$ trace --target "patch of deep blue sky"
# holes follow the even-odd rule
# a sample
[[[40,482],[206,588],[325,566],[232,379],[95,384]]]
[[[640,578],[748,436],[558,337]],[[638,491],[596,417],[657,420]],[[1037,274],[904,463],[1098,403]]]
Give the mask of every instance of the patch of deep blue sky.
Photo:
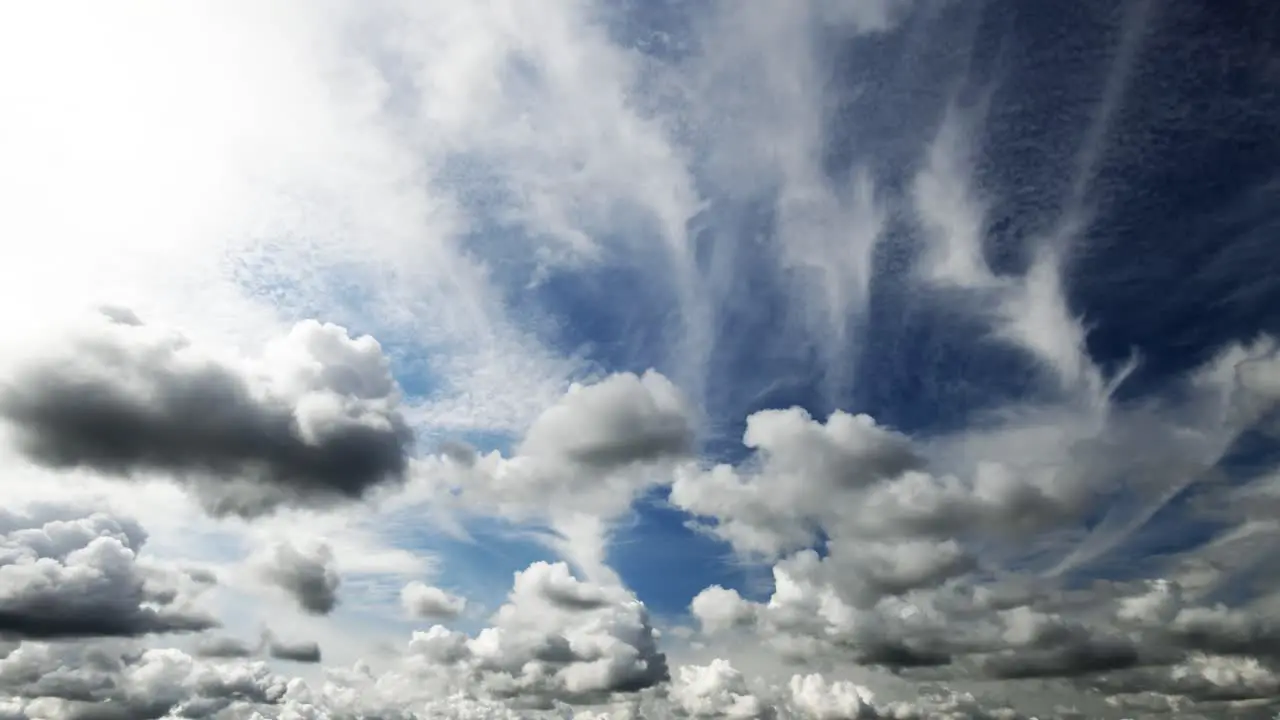
[[[1105,368],[1117,368],[1137,350],[1143,364],[1120,389],[1123,401],[1159,395],[1227,343],[1280,329],[1280,178],[1280,62],[1276,54],[1275,9],[1248,2],[1152,1],[1144,15],[1128,4],[1097,0],[1068,3],[993,0],[977,3],[925,3],[894,32],[860,38],[820,29],[817,39],[825,77],[824,168],[832,185],[847,184],[855,167],[869,168],[891,210],[888,231],[877,251],[870,303],[848,346],[833,354],[803,320],[806,315],[796,278],[779,270],[774,191],[747,197],[720,194],[714,180],[695,166],[700,192],[711,202],[689,225],[700,273],[716,279],[715,338],[700,400],[709,421],[704,453],[717,460],[740,461],[744,417],[758,409],[799,405],[821,418],[838,408],[867,413],[916,436],[956,430],[983,411],[1044,392],[1041,372],[1020,352],[993,342],[965,304],[982,300],[923,290],[906,279],[923,241],[907,207],[910,183],[949,106],[961,108],[977,127],[975,185],[989,203],[985,251],[996,272],[1021,273],[1035,244],[1053,236],[1073,208],[1073,188],[1083,181],[1080,208],[1090,219],[1068,257],[1067,291],[1071,310],[1088,318],[1088,352]],[[552,272],[531,285],[540,263],[525,232],[509,211],[512,199],[486,158],[455,157],[448,178],[477,221],[468,247],[492,266],[510,306],[545,342],[601,373],[655,368],[681,378],[679,298],[653,226],[628,208],[618,208],[616,227],[596,238],[606,251],[598,264]],[[683,527],[686,518],[647,497],[634,524],[623,531],[609,558],[630,584],[659,612],[679,612],[697,590],[711,582],[758,592],[749,575],[728,564],[726,548]],[[658,66],[697,56],[697,28],[711,5],[705,2],[632,2],[603,13],[616,42],[634,48]],[[1171,554],[1197,546],[1220,528],[1188,510],[1196,491],[1188,491],[1157,513],[1125,552]],[[1096,125],[1130,17],[1146,19],[1116,105],[1103,126]],[[429,396],[436,386],[421,360],[401,353],[396,360],[399,377],[410,392]],[[654,112],[672,112],[655,82],[638,99]],[[448,564],[496,562],[462,546]],[[1100,142],[1094,162],[1080,175],[1082,149],[1095,136]],[[1113,556],[1098,560],[1098,572],[1131,565]],[[514,77],[536,84],[536,69],[522,64]],[[503,437],[475,438],[484,447],[503,447]],[[681,138],[714,137],[686,127]],[[501,550],[505,532],[489,539]]]

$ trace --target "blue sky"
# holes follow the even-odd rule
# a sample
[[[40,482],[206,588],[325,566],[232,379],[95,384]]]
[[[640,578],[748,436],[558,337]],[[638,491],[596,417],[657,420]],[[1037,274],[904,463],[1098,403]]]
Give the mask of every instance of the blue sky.
[[[823,104],[819,166],[831,187],[848,187],[851,166],[872,167],[887,205],[905,203],[912,175],[951,102],[974,115],[975,187],[989,203],[983,252],[996,272],[1023,273],[1034,244],[1053,234],[1069,213],[1085,210],[1088,219],[1063,264],[1067,307],[1086,321],[1089,356],[1103,368],[1117,368],[1137,354],[1142,363],[1119,391],[1126,403],[1159,396],[1224,346],[1277,328],[1269,232],[1279,148],[1271,122],[1280,99],[1265,75],[1214,61],[1241,53],[1231,20],[1183,5],[1085,3],[1051,7],[992,2],[980,7],[953,3],[915,14],[895,31],[869,39],[825,35],[818,47]],[[834,354],[823,352],[828,339],[803,326],[806,298],[794,290],[795,275],[781,267],[774,205],[782,189],[763,183],[751,195],[724,194],[695,158],[709,151],[694,144],[692,170],[709,205],[689,222],[699,274],[722,279],[714,310],[717,326],[700,405],[707,418],[702,443],[708,456],[734,463],[747,454],[739,441],[746,416],[759,409],[799,405],[820,418],[835,409],[865,412],[906,433],[928,435],[964,428],[985,412],[1045,394],[1043,373],[1026,353],[991,339],[984,318],[957,305],[952,291],[922,289],[907,278],[921,247],[920,228],[908,217],[892,219],[876,254],[866,316],[847,318],[856,331]],[[585,373],[641,372],[649,367],[680,378],[679,297],[656,244],[655,231],[620,207],[603,256],[589,267],[569,266],[535,278],[534,238],[502,222],[503,179],[461,160],[464,171],[448,175],[461,184],[478,224],[468,246],[494,268],[510,311],[526,319],[544,344],[580,360]],[[675,613],[710,581],[748,592],[747,576],[726,561],[725,547],[686,529],[684,516],[641,502],[612,549],[622,578],[655,608]],[[673,3],[627,7],[611,20],[614,41],[669,63],[691,23],[704,22],[707,6]],[[1167,521],[1168,508],[1133,542],[1133,552],[1170,547],[1166,535],[1190,533],[1191,518]],[[400,379],[408,387],[428,386],[410,369]],[[658,101],[653,113],[681,112]],[[1213,29],[1195,42],[1185,41],[1205,26]],[[495,437],[487,449],[509,449]]]

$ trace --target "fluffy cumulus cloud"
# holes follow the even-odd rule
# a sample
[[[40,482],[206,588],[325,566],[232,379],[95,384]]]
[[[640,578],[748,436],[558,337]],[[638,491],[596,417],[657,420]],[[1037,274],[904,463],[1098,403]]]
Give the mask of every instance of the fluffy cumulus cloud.
[[[411,0],[234,3],[67,2],[0,6],[0,191],[5,252],[0,316],[0,720],[712,720],[962,720],[1274,717],[1280,709],[1280,326],[1275,321],[1276,67],[1256,19],[1185,0],[1022,4],[1008,0],[795,0],[791,3]]]
[[[37,463],[60,469],[84,468],[110,475],[129,477],[160,474],[188,483],[212,513],[253,516],[283,504],[355,499],[378,484],[403,474],[411,433],[397,407],[398,390],[380,346],[371,336],[352,338],[343,327],[311,321],[302,322],[251,360],[223,357],[205,351],[175,332],[143,324],[124,310],[110,310],[20,362],[0,389],[0,412],[11,425],[25,454]]]
[[[490,626],[471,636],[439,626],[415,634],[409,645],[409,654],[426,665],[469,680],[493,696],[518,698],[532,705],[550,707],[552,701],[597,703],[617,693],[635,692],[667,681],[669,674],[667,659],[657,646],[658,634],[651,624],[646,607],[625,588],[602,586],[575,578],[565,563],[537,563],[518,573],[506,602],[493,615]]]

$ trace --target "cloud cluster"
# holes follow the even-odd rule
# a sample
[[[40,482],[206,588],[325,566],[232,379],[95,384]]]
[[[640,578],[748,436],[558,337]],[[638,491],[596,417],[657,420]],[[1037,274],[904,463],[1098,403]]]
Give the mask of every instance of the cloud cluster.
[[[214,619],[193,605],[194,588],[175,570],[144,563],[138,555],[147,536],[136,523],[99,512],[85,513],[69,508],[43,507],[24,514],[0,509],[0,637],[19,638],[133,637],[156,633],[199,632],[218,625]]]
[[[577,720],[633,720],[671,717],[794,720],[1012,720],[1023,717],[1003,707],[985,707],[968,695],[928,691],[912,701],[878,701],[870,690],[847,681],[829,680],[818,674],[796,675],[782,685],[748,680],[727,661],[718,659],[705,666],[681,666],[670,688],[652,688],[623,699],[580,707],[576,712],[555,701],[539,707],[460,692],[423,684],[422,669],[413,656],[414,638],[406,664],[378,673],[365,664],[330,670],[320,684],[273,672],[263,662],[250,660],[202,660],[173,649],[145,649],[129,643],[63,644],[27,643],[0,659],[0,706],[7,720],[85,720],[91,718],[261,720],[295,720],[299,718],[394,718],[398,720],[550,720],[571,717]]]
[[[164,717],[202,718],[225,717],[248,717],[254,707],[279,703],[289,689],[290,679],[273,674],[263,662],[202,662],[176,649],[144,649],[132,643],[25,643],[0,660],[0,695],[11,696],[12,716],[20,719],[79,720],[92,718],[149,720]],[[235,715],[236,707],[246,710]]]
[[[1225,352],[1188,377],[1179,399],[1157,406],[1105,406],[1101,422],[1063,423],[1061,411],[1052,411],[1040,429],[1021,414],[987,428],[920,443],[880,426],[868,417],[836,412],[823,424],[798,409],[760,412],[749,418],[743,441],[755,454],[738,466],[681,467],[671,488],[671,503],[700,518],[699,528],[729,544],[743,559],[772,565],[773,589],[768,601],[756,602],[721,586],[708,587],[693,599],[690,610],[708,636],[756,635],[782,655],[803,663],[850,662],[926,677],[991,681],[1054,681],[1104,695],[1165,698],[1184,703],[1267,699],[1268,675],[1277,664],[1271,638],[1276,631],[1267,603],[1233,600],[1216,592],[1244,572],[1243,555],[1216,554],[1212,571],[1195,571],[1215,546],[1193,547],[1124,580],[1096,580],[1087,588],[1072,587],[1074,571],[1099,560],[1169,502],[1171,494],[1207,481],[1234,443],[1276,409],[1276,398],[1265,381],[1275,360],[1264,341]],[[1081,534],[1079,524],[1090,514],[1107,518],[1091,533]],[[1254,548],[1225,536],[1219,541],[1243,554]],[[1106,507],[1138,501],[1139,514]],[[1242,520],[1240,506],[1217,517]],[[736,696],[734,691],[717,701],[732,706]],[[1057,436],[1045,444],[1042,432]]]
[[[403,475],[412,434],[398,408],[399,391],[378,342],[368,335],[353,339],[339,326],[306,320],[269,345],[258,359],[223,357],[198,347],[179,334],[143,324],[128,311],[107,310],[66,337],[56,338],[22,359],[0,388],[0,415],[9,422],[25,454],[39,464],[58,469],[83,468],[116,477],[166,476],[188,484],[212,514],[258,516],[284,504],[315,504],[362,497],[370,488]]]

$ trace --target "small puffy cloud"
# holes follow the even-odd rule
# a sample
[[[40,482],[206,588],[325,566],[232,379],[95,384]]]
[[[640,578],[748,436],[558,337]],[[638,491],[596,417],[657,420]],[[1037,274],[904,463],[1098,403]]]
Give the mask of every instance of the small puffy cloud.
[[[352,339],[343,327],[306,320],[266,348],[260,358],[228,358],[194,345],[180,335],[136,322],[121,323],[105,316],[19,363],[11,378],[0,386],[0,416],[12,425],[21,449],[36,463],[58,469],[87,468],[119,478],[161,474],[188,484],[212,514],[258,516],[284,504],[312,504],[359,498],[374,485],[403,476],[412,435],[399,410],[399,393],[380,345],[369,335]]]
[[[400,597],[402,606],[409,615],[416,618],[428,618],[451,619],[457,617],[465,610],[467,603],[465,598],[451,594],[439,588],[427,585],[419,581],[412,581],[403,587]]]
[[[138,636],[153,633],[201,631],[218,625],[210,616],[192,607],[189,598],[180,593],[178,573],[142,564],[137,556],[147,536],[136,523],[103,513],[82,514],[71,509],[42,508],[29,515],[0,510],[0,612],[0,635],[21,638],[65,638],[107,636]]]
[[[699,622],[703,632],[712,634],[751,624],[755,618],[755,605],[747,601],[735,590],[727,589],[717,585],[706,588],[696,595],[690,605],[690,611]]]
[[[333,611],[338,602],[337,592],[341,584],[341,578],[335,566],[332,549],[327,544],[314,544],[301,549],[288,542],[278,542],[264,555],[258,557],[255,561],[261,574],[267,581],[289,593],[303,610],[313,615],[326,615]]]
[[[602,470],[682,456],[692,451],[693,435],[689,411],[681,394],[669,380],[651,369],[641,377],[631,373],[616,374],[592,385],[573,385],[561,401],[538,416],[525,435],[518,454],[533,457],[558,457],[573,463]]]

